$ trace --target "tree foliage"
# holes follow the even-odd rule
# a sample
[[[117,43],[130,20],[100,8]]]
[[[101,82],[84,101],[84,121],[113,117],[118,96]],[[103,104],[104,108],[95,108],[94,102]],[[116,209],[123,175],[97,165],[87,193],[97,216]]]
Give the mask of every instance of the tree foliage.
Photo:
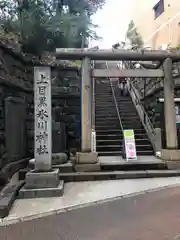
[[[87,39],[91,38],[98,39],[95,30],[97,26],[92,23],[91,16],[93,14],[104,4],[105,0],[0,0],[0,22],[1,26],[5,32],[13,34],[18,37],[24,52],[29,52],[41,56],[44,51],[54,51],[55,48],[60,47],[81,47],[82,45],[83,39]]]
[[[126,35],[127,39],[129,40],[132,47],[142,47],[143,45],[143,41],[141,36],[138,32],[133,21],[131,21],[128,26],[128,29]]]

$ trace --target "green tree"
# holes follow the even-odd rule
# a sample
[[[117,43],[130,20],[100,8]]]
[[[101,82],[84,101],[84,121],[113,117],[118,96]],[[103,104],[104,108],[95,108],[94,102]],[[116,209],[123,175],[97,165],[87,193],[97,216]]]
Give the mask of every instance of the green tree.
[[[32,53],[41,56],[44,51],[53,51],[57,47],[81,47],[83,38],[98,38],[95,31],[97,26],[92,24],[91,15],[97,11],[97,9],[103,5],[104,0],[40,0],[0,0],[0,24],[2,24],[4,30],[11,32],[18,37],[21,36],[20,41],[23,51]]]
[[[133,46],[131,47],[142,47],[143,45],[143,40],[140,34],[139,34],[137,29],[135,25],[133,20],[129,23],[128,28],[126,35],[127,39],[129,40],[131,45]]]

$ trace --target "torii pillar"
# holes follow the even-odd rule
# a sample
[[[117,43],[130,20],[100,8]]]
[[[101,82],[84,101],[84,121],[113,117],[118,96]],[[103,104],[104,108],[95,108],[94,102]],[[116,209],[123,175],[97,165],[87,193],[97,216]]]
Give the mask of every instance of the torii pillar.
[[[162,159],[168,161],[169,163],[168,167],[171,168],[177,168],[180,164],[180,150],[176,148],[178,148],[177,139],[176,118],[175,112],[174,95],[174,85],[172,75],[172,59],[170,58],[166,58],[163,63],[164,77],[164,115],[165,119],[166,139],[166,149],[162,149]]]
[[[96,152],[92,152],[91,150],[92,146],[91,147],[92,140],[91,142],[92,134],[92,86],[91,69],[91,65],[90,60],[87,56],[82,59],[82,71],[81,78],[82,76],[81,93],[81,152],[76,153],[76,163],[79,164],[85,164],[89,165],[89,166],[97,163],[98,161],[98,156]]]

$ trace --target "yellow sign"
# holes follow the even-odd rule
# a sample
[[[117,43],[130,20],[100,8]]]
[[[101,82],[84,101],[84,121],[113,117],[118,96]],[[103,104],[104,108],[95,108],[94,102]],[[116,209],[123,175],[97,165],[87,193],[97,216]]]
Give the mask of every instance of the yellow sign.
[[[133,130],[124,130],[124,136],[127,137],[134,137],[134,133]]]

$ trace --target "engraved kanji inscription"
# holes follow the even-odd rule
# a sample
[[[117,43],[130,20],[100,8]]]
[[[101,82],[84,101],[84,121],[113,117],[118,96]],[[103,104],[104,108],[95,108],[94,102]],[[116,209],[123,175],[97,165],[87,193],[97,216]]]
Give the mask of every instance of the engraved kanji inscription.
[[[45,132],[41,132],[37,135],[36,136],[36,142],[39,142],[41,144],[43,141],[45,143],[48,137],[48,136],[47,132],[43,131]]]
[[[46,145],[44,144],[45,145],[41,145],[36,149],[36,153],[39,155],[48,154],[48,150]]]
[[[38,107],[47,107],[47,102],[46,104],[47,98],[45,96],[41,96],[40,98],[39,96],[39,102]]]
[[[40,109],[39,111],[38,109],[37,118],[40,118],[42,120],[46,120],[44,119],[48,118],[47,110],[43,109]]]
[[[45,86],[38,86],[38,94],[41,95],[45,96],[47,87]]]
[[[48,81],[46,76],[42,73],[40,75],[40,79],[41,80],[37,81],[38,86],[40,84],[48,84]]]

